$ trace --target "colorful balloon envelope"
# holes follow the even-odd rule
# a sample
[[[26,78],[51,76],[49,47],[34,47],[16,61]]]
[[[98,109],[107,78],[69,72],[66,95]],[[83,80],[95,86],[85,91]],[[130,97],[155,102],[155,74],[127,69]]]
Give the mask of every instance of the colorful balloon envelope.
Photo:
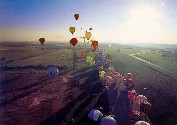
[[[84,57],[84,52],[80,52],[80,57]]]
[[[74,33],[76,29],[74,28],[76,27],[70,27],[69,29],[72,34]]]
[[[74,46],[78,43],[78,40],[75,38],[73,38],[70,40],[70,44]]]
[[[55,67],[51,67],[47,70],[49,78],[56,78],[57,77],[59,72],[57,68]]]
[[[74,16],[77,21],[79,18],[79,14],[75,14]]]
[[[45,38],[40,38],[39,40],[42,45],[44,44],[45,40]]]
[[[104,71],[99,71],[99,76],[102,77],[106,74],[105,73]]]
[[[98,41],[94,41],[96,40],[92,41],[92,45],[95,49],[98,45]]]
[[[85,37],[88,41],[92,35],[91,32],[87,32],[86,30],[85,35]]]

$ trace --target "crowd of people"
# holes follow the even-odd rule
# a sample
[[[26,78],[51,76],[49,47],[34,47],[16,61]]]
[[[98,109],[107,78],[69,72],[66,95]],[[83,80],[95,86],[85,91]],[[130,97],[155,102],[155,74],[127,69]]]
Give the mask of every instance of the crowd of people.
[[[120,93],[127,92],[127,95],[130,101],[130,107],[129,118],[131,122],[131,125],[150,125],[150,123],[146,122],[146,115],[143,116],[141,112],[143,112],[146,114],[148,114],[152,109],[152,105],[149,103],[147,98],[143,95],[138,95],[138,93],[134,90],[135,84],[134,86],[133,75],[132,73],[128,73],[125,75],[124,76],[115,70],[113,66],[113,60],[110,54],[105,56],[102,50],[98,49],[94,52],[95,54],[95,58],[94,56],[95,64],[96,65],[97,65],[99,70],[99,74],[101,84],[105,86],[105,87],[109,87],[111,84],[115,83],[118,88],[118,96],[122,94]],[[100,108],[97,109],[93,108],[95,109],[91,109],[88,115],[89,120],[88,124],[93,125],[118,125],[114,115],[110,114],[111,115],[105,115],[98,109]]]

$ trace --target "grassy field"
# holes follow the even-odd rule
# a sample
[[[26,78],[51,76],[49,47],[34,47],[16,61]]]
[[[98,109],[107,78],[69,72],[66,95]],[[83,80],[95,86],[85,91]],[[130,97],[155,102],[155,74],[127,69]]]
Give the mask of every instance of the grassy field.
[[[85,52],[86,55],[89,54],[86,50],[79,46],[75,49],[77,57],[76,59],[77,73],[73,72],[73,47],[68,44],[58,43],[53,43],[43,46],[33,43],[1,43],[0,58],[0,63],[1,67],[0,76],[1,81],[0,86],[1,93],[0,98],[0,121],[4,124],[13,124],[17,123],[32,124],[38,123],[48,118],[61,109],[68,112],[62,117],[65,120],[60,122],[65,124],[69,118],[71,116],[75,113],[76,118],[85,113],[83,112],[89,110],[90,103],[95,103],[98,98],[94,99],[89,97],[88,93],[83,90],[88,91],[88,84],[94,84],[87,80],[89,72],[93,69],[85,64],[85,59],[79,57],[79,52]],[[177,92],[176,94],[177,86],[177,77],[171,75],[166,72],[165,71],[131,57],[129,54],[134,54],[139,57],[146,60],[170,70],[173,72],[177,72],[177,65],[174,60],[170,60],[170,58],[164,58],[160,52],[153,51],[145,49],[134,48],[132,49],[119,45],[115,45],[109,46],[104,44],[100,46],[104,49],[105,56],[107,54],[111,54],[114,62],[113,64],[115,69],[119,72],[124,75],[130,71],[133,75],[135,84],[135,88],[139,95],[140,94],[145,95],[153,106],[155,112],[150,117],[154,125],[174,125],[177,121]],[[53,65],[59,68],[60,74],[56,79],[49,79],[46,75],[47,68],[51,66]],[[62,80],[63,76],[67,78],[69,74],[76,77],[78,77],[69,84],[63,82]],[[79,87],[73,87],[77,83]],[[69,111],[68,106],[73,108]],[[83,105],[82,108],[78,105]],[[94,78],[90,78],[91,81]],[[59,113],[63,115],[63,112]]]
[[[170,70],[175,72],[177,68],[177,63],[163,58],[162,57],[158,52],[143,51],[144,52],[143,54],[142,50],[120,48],[120,46],[115,46],[113,47],[107,47],[106,52],[107,53],[111,53],[113,57],[114,61],[114,66],[118,71],[124,75],[126,73],[131,72],[134,76],[134,80],[136,85],[136,89],[139,94],[142,94],[146,96],[153,105],[154,109],[155,109],[157,114],[153,116],[152,115],[152,120],[154,120],[156,124],[167,124],[171,125],[175,123],[177,118],[177,95],[176,91],[177,87],[177,78],[168,74],[168,73],[164,71],[152,66],[135,59],[123,53],[134,54],[137,56],[152,62],[169,69]],[[137,54],[141,52],[142,54]],[[146,90],[143,88],[147,88]]]

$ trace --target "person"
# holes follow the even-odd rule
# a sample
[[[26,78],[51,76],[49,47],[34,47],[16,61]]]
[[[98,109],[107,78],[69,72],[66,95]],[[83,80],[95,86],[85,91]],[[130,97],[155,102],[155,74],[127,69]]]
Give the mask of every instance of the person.
[[[106,116],[101,119],[101,121],[100,125],[117,125],[117,123],[115,119],[113,118],[115,117],[113,117],[109,115],[110,116]]]

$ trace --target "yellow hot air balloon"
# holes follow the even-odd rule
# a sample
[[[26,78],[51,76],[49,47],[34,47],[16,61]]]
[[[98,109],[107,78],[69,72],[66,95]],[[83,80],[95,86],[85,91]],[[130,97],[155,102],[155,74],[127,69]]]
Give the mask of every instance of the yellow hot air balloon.
[[[85,35],[85,39],[86,37],[88,41],[92,35],[91,32],[87,32],[86,30]]]
[[[76,27],[70,27],[69,29],[72,34],[74,33],[76,29],[74,28]]]
[[[106,74],[105,73],[104,71],[99,71],[99,76],[102,77]]]

